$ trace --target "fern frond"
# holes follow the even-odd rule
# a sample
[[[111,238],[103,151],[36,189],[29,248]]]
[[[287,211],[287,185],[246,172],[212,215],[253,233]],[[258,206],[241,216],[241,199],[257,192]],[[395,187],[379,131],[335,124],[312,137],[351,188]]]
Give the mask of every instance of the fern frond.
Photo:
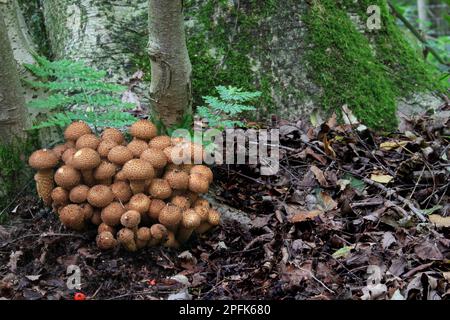
[[[112,107],[126,109],[132,109],[135,105],[131,103],[122,102],[121,99],[113,97],[109,95],[101,94],[96,94],[88,97],[85,93],[75,94],[70,96],[57,93],[59,94],[54,94],[44,99],[37,99],[33,100],[28,103],[28,107],[35,109],[45,109],[52,110],[61,107],[72,105],[83,105],[87,104],[93,107]]]
[[[223,86],[217,86],[216,89],[219,94],[220,98],[225,101],[244,102],[250,101],[255,99],[261,96],[261,92],[258,91],[254,92],[249,92],[243,91],[241,90],[243,89],[230,86],[227,87]]]
[[[24,80],[26,83],[35,88],[39,88],[46,89],[53,91],[74,91],[95,90],[105,92],[121,92],[127,89],[125,86],[115,84],[92,81],[86,80],[88,81],[72,80],[74,81],[48,82],[43,82],[31,80]]]

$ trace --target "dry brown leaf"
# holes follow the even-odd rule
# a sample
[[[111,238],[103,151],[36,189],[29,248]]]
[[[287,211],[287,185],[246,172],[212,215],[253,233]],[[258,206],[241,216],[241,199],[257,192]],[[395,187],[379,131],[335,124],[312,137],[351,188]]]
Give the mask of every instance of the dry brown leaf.
[[[314,173],[315,177],[319,183],[321,187],[328,187],[328,183],[326,179],[322,170],[321,170],[316,166],[312,165],[310,168],[310,170]]]
[[[381,174],[372,174],[370,178],[371,180],[382,184],[386,184],[393,180],[393,177],[389,175]]]
[[[443,217],[439,215],[435,214],[433,214],[429,216],[430,221],[438,227],[441,227],[450,228],[450,217]]]
[[[336,209],[338,205],[336,201],[333,200],[331,196],[327,193],[322,191],[319,195],[319,201],[320,199],[322,206],[323,204],[323,210],[326,212]]]
[[[409,142],[407,141],[388,141],[380,144],[380,149],[386,151],[387,151],[400,147],[404,146]]]
[[[312,220],[316,217],[323,213],[323,211],[319,210],[313,210],[309,211],[301,211],[296,213],[291,217],[291,221],[292,223],[296,223],[303,222],[308,220]]]

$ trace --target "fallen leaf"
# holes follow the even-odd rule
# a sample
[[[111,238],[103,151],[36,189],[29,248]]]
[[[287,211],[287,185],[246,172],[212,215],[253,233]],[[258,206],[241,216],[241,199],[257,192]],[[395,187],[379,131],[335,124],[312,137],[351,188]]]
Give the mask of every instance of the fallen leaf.
[[[443,276],[446,281],[450,281],[450,272],[443,272]]]
[[[443,217],[439,215],[435,214],[433,214],[429,216],[430,221],[438,227],[441,227],[450,228],[450,217]]]
[[[385,232],[382,239],[382,245],[383,249],[387,249],[393,244],[397,241],[396,240],[394,236],[391,232]]]
[[[425,241],[415,246],[414,251],[419,258],[423,260],[442,260],[444,257],[435,244],[428,241]]]
[[[26,275],[28,276],[24,276],[31,281],[35,281],[40,279],[39,278],[42,276],[40,275]]]
[[[389,175],[379,174],[372,174],[370,178],[371,180],[379,183],[386,184],[393,180],[393,177]]]
[[[332,254],[332,257],[336,259],[343,257],[349,256],[348,255],[354,247],[355,246],[344,246]]]
[[[380,144],[380,149],[385,150],[383,151],[388,151],[396,148],[404,146],[409,143],[407,142],[409,141],[388,141]]]
[[[313,210],[309,211],[301,211],[296,213],[291,217],[291,221],[292,223],[296,223],[303,222],[308,220],[312,220],[316,217],[323,213],[323,211],[319,210]]]
[[[390,300],[406,300],[406,299],[401,293],[399,289],[397,289],[392,296]]]
[[[334,201],[328,193],[322,191],[322,192],[319,193],[318,199],[322,205],[323,206],[323,210],[326,212],[336,209],[338,205],[336,201]]]
[[[187,289],[184,289],[176,293],[170,294],[167,298],[167,300],[192,300],[192,296],[188,291]]]
[[[316,166],[312,165],[310,168],[310,169],[314,174],[315,178],[316,178],[320,185],[320,186],[324,187],[328,187],[328,183],[326,179],[322,170],[321,170]]]

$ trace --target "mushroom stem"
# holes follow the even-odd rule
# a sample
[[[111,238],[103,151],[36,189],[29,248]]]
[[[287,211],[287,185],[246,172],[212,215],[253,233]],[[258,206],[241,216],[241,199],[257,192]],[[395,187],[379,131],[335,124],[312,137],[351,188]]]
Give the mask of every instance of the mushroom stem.
[[[196,228],[195,231],[198,234],[202,234],[208,231],[209,230],[214,226],[209,223],[210,222],[202,222],[199,227]]]
[[[39,170],[34,176],[34,180],[36,181],[36,186],[37,192],[39,196],[43,201],[46,206],[50,206],[52,202],[51,195],[51,193],[54,187],[53,176],[53,170],[51,169],[47,169],[43,170]]]
[[[167,239],[163,244],[165,247],[172,248],[179,248],[180,244],[176,239],[175,235],[176,234],[168,230]]]
[[[177,234],[177,239],[180,243],[184,243],[189,240],[194,230],[194,228],[186,228],[182,226],[180,226],[180,227]]]

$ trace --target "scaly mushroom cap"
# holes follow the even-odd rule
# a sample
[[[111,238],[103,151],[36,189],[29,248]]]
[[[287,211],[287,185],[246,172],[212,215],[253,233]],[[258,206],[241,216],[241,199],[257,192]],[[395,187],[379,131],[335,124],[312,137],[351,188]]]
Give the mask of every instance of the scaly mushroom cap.
[[[182,222],[182,226],[187,229],[194,229],[201,225],[201,219],[200,217],[195,210],[189,209],[183,212]]]
[[[115,233],[115,228],[112,227],[108,225],[103,222],[98,226],[97,231],[97,233],[100,234],[103,232],[109,232],[114,235]]]
[[[148,141],[157,135],[157,129],[155,125],[151,122],[147,120],[142,119],[132,124],[129,131],[132,136],[139,139],[146,140]]]
[[[136,232],[136,236],[137,240],[148,242],[152,237],[151,231],[150,228],[146,227],[140,227]]]
[[[100,165],[94,170],[94,178],[97,180],[102,180],[112,178],[116,172],[118,166],[108,161],[101,161]]]
[[[128,205],[128,209],[137,211],[140,213],[144,213],[148,211],[150,206],[151,202],[150,198],[146,195],[142,193],[138,193],[138,194],[133,195],[129,201]]]
[[[65,225],[67,228],[75,230],[79,230],[83,229],[84,225],[84,215],[82,211],[80,206],[75,204],[69,204],[61,209],[60,214],[60,219],[63,225]]]
[[[71,189],[71,190],[69,194],[70,201],[74,203],[82,203],[86,201],[87,200],[87,196],[89,191],[89,187],[85,185],[78,185]]]
[[[190,169],[190,173],[192,174],[197,173],[202,175],[206,177],[209,183],[212,183],[213,181],[213,173],[210,168],[204,165],[195,165]]]
[[[93,149],[89,148],[83,148],[79,150],[73,155],[73,158],[71,164],[72,164],[74,168],[81,170],[89,170],[93,169],[99,165],[101,161],[99,154]]]
[[[161,211],[159,215],[159,222],[165,226],[169,229],[173,229],[176,228],[182,219],[183,213],[182,215],[182,210],[178,207],[172,204],[167,204]]]
[[[209,183],[206,177],[203,175],[196,173],[191,173],[189,177],[189,190],[196,193],[207,193],[209,188]]]
[[[67,165],[63,165],[55,172],[54,179],[57,185],[62,187],[67,190],[69,190],[76,186],[80,183],[81,179],[81,175],[79,171],[72,167]]]
[[[189,184],[189,176],[186,172],[178,170],[174,170],[167,172],[164,176],[164,177],[167,181],[172,189],[177,190],[184,190],[188,188]]]
[[[71,123],[64,131],[64,136],[66,140],[75,141],[83,135],[92,133],[92,131],[88,125],[85,122],[81,121]]]
[[[182,145],[175,145],[177,146],[172,146],[166,147],[163,151],[165,154],[167,158],[168,163],[181,164],[190,161],[190,153],[189,149],[188,149]]]
[[[152,199],[149,207],[148,214],[149,217],[154,220],[158,220],[159,214],[162,209],[163,208],[167,205],[166,204],[163,200],[157,199]]]
[[[80,207],[82,211],[84,216],[84,220],[87,221],[92,220],[94,213],[94,209],[90,204],[86,203],[82,203],[81,205],[80,203]],[[100,224],[101,220],[99,223]]]
[[[110,204],[113,200],[114,199],[114,195],[111,190],[112,189],[108,186],[102,185],[96,185],[91,188],[90,189],[88,193],[87,200],[92,206],[101,208],[105,207]]]
[[[58,158],[59,159],[61,159],[62,155],[68,148],[69,147],[65,144],[59,144],[54,147],[53,148],[52,150]]]
[[[126,250],[131,251],[136,251],[137,249],[135,241],[135,235],[133,231],[133,230],[126,228],[122,228],[117,234],[118,241],[119,241]]]
[[[116,247],[118,243],[111,232],[107,231],[102,231],[104,232],[99,233],[97,237],[96,238],[96,243],[99,249],[104,250],[108,250],[112,249]]]
[[[51,195],[52,200],[53,204],[59,207],[60,206],[64,206],[68,204],[69,199],[69,195],[68,191],[61,187],[57,187],[52,190]]]
[[[167,228],[164,225],[160,224],[153,224],[150,228],[151,236],[156,240],[157,240],[161,241],[166,239],[168,232]]]
[[[31,155],[28,160],[29,165],[35,169],[38,170],[42,170],[51,169],[55,167],[58,163],[59,161],[58,157],[52,150],[46,149],[39,149],[41,150],[34,151]]]
[[[139,212],[134,210],[128,210],[122,215],[120,221],[121,223],[124,227],[132,229],[138,226],[141,220],[141,216]]]
[[[146,141],[139,139],[135,138],[130,142],[128,143],[127,147],[132,153],[134,157],[139,157],[142,153],[144,151],[148,149],[148,145]]]
[[[125,139],[121,131],[115,128],[106,128],[102,133],[101,135],[101,139],[105,141],[107,140],[111,140],[115,142],[119,145],[123,143]]]
[[[126,211],[124,207],[118,202],[113,202],[101,210],[101,220],[106,224],[112,227],[119,225],[121,217],[125,212]]]
[[[172,142],[170,137],[168,136],[155,136],[149,143],[149,147],[162,150],[172,145]]]
[[[132,159],[133,159],[133,154],[128,148],[124,146],[119,145],[114,147],[113,147],[108,154],[107,159],[112,162],[119,165],[123,165],[128,161]]]
[[[145,150],[140,154],[140,159],[144,160],[148,162],[156,169],[161,169],[165,167],[167,163],[167,158],[163,151],[160,149],[153,148],[149,148]]]
[[[149,190],[150,195],[154,198],[159,199],[166,199],[170,197],[172,193],[172,190],[168,182],[164,179],[153,179],[150,185]]]
[[[96,135],[92,134],[85,134],[77,139],[75,147],[76,147],[76,149],[88,148],[96,150],[100,142],[100,140]]]
[[[210,208],[210,204],[209,204],[208,200],[207,200],[203,198],[199,197],[194,203],[195,208],[196,207],[199,206],[203,206],[209,209]]]
[[[206,222],[208,220],[209,214],[209,207],[203,206],[195,206],[194,209],[197,214],[198,214],[201,219],[202,222]]]
[[[219,225],[221,216],[219,212],[213,209],[210,209],[209,212],[208,219],[208,223],[212,225],[212,226],[216,226]]]
[[[188,209],[190,206],[190,201],[187,197],[179,195],[172,197],[171,202],[173,204],[184,210]]]
[[[99,144],[97,148],[97,151],[102,158],[107,158],[109,153],[111,149],[118,145],[114,140],[102,140]]]
[[[127,179],[123,170],[119,170],[114,177],[114,181],[117,182],[121,181],[126,183]]]
[[[65,150],[61,157],[61,160],[67,165],[71,165],[71,161],[72,161],[74,154],[78,151],[74,148],[67,148],[69,149]]]
[[[154,176],[154,169],[150,163],[141,159],[132,159],[125,163],[122,169],[127,179],[131,181],[136,180],[143,180],[152,179]]]
[[[123,181],[117,181],[110,186],[115,198],[116,199],[121,202],[124,203],[128,202],[132,196],[133,195],[129,184]]]

